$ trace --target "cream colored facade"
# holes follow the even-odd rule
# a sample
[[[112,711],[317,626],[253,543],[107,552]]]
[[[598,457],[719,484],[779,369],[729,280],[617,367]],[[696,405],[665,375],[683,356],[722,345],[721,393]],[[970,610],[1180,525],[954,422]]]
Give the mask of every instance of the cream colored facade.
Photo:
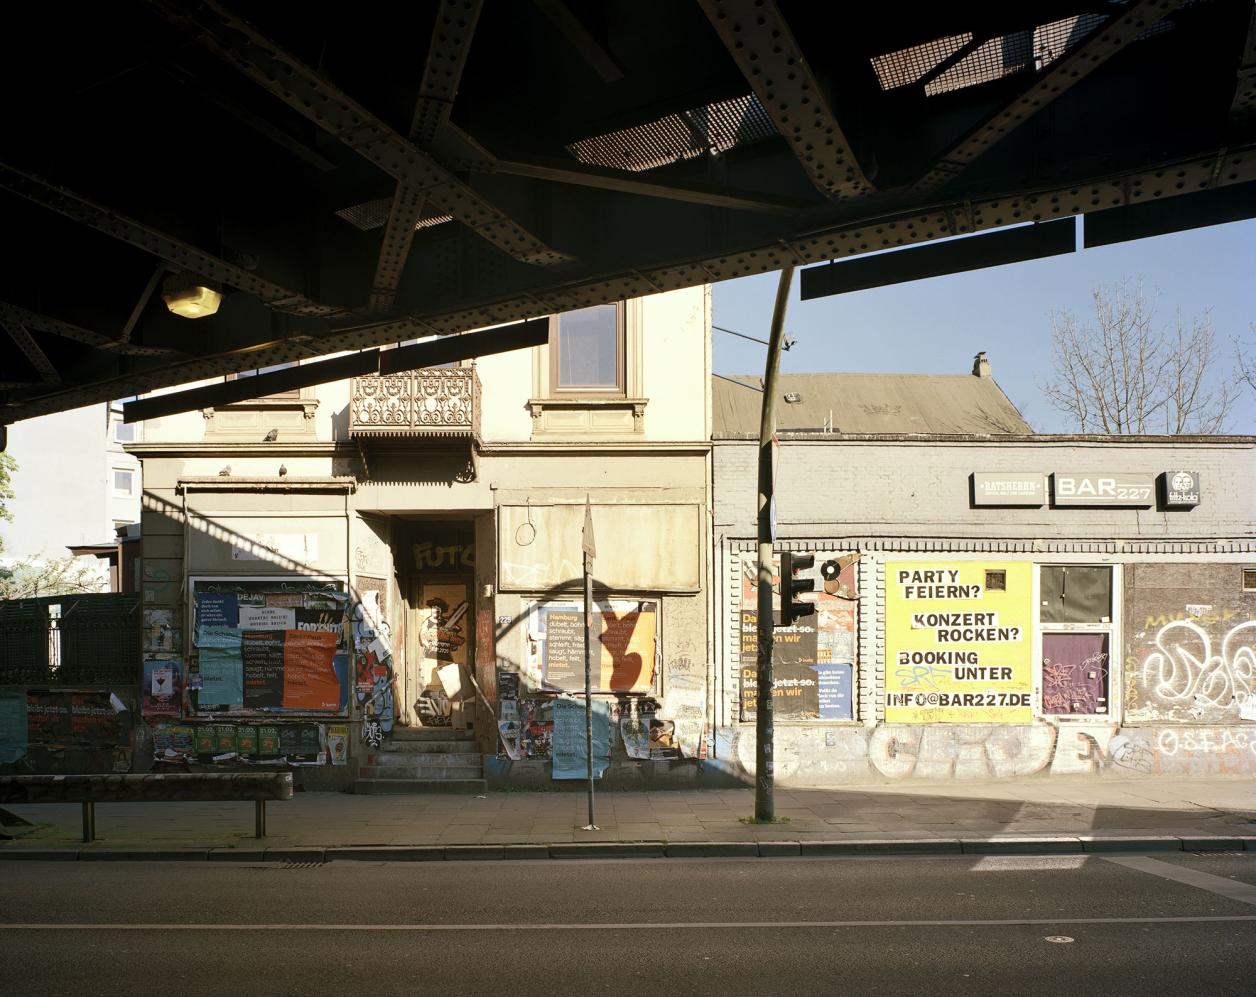
[[[673,705],[683,713],[691,751],[704,736],[710,649],[708,587],[710,548],[710,294],[700,287],[625,302],[622,394],[581,398],[552,391],[548,346],[474,360],[478,439],[418,429],[387,436],[353,431],[367,402],[359,382],[336,382],[281,397],[147,421],[143,443],[129,449],[143,460],[145,653],[195,668],[194,594],[217,580],[291,578],[340,583],[354,600],[378,601],[393,657],[396,726],[422,725],[436,679],[421,638],[433,628],[433,613],[460,614],[450,630],[483,697],[452,723],[473,722],[484,755],[499,753],[498,725],[500,675],[518,675],[520,712],[541,713],[523,701],[552,699],[538,666],[537,606],[580,599],[581,531],[586,500],[591,504],[598,551],[593,571],[600,604],[656,606],[657,650],[649,694],[664,721]],[[351,756],[361,756],[361,705],[350,674],[349,709],[312,719],[350,727]],[[535,769],[544,759],[520,748],[516,767]],[[218,721],[249,720],[249,710],[215,712]],[[615,696],[606,696],[613,717],[619,714]],[[298,711],[279,721],[311,719]]]

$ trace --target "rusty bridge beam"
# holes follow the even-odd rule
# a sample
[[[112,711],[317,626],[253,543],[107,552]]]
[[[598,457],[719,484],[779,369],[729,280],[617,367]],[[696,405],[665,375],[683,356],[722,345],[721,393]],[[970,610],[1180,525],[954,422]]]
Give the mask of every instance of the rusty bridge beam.
[[[35,369],[44,383],[58,383],[62,380],[55,367],[24,325],[6,316],[0,316],[0,327],[18,347]]]
[[[410,184],[472,231],[521,262],[548,265],[566,261],[569,257],[553,249],[486,200],[429,155],[307,65],[285,51],[214,0],[192,6],[170,0],[149,0],[150,5],[234,68],[395,179]]]
[[[427,149],[447,122],[459,85],[483,0],[440,0],[433,31],[420,83],[409,139],[422,148]],[[400,281],[426,200],[423,188],[403,178],[398,181],[384,231],[367,308],[373,312],[387,312],[393,308]]]
[[[859,197],[875,190],[867,179],[775,0],[698,0],[702,8],[757,97],[817,189],[828,197]]]
[[[1137,0],[1127,7],[1121,8],[1089,35],[1056,60],[1010,101],[966,134],[938,159],[928,171],[911,186],[914,191],[923,192],[940,188],[954,180],[977,159],[1031,117],[1067,92],[1136,39],[1140,33],[1166,16],[1179,6],[1184,0]]]
[[[254,295],[275,310],[306,316],[327,317],[345,314],[345,309],[320,303],[206,252],[176,237],[160,231],[40,177],[0,162],[0,187],[75,221],[134,246],[189,272]]]
[[[71,340],[107,352],[130,356],[168,356],[182,352],[171,348],[138,345],[119,339],[115,339],[71,323],[22,308],[0,300],[0,320],[20,324],[33,330]]]

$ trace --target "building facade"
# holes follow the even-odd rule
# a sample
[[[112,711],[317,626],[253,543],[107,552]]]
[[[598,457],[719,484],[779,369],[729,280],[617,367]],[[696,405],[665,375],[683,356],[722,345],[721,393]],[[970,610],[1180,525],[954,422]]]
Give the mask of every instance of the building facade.
[[[588,504],[597,541],[593,573],[599,643],[593,663],[597,767],[606,782],[646,785],[680,758],[701,755],[708,726],[710,482],[709,293],[699,287],[552,318],[550,344],[452,367],[346,381],[145,423],[145,440],[133,447],[144,473],[143,546],[144,653],[140,739],[150,739],[153,759],[182,764],[296,764],[305,785],[370,792],[425,788],[476,788],[495,781],[544,782],[584,776],[582,533]]]
[[[8,450],[19,466],[13,480],[14,498],[8,504],[13,520],[0,523],[5,562],[44,562],[71,557],[71,548],[117,547],[140,518],[140,469],[138,460],[123,448],[139,439],[143,427],[122,423],[120,405],[98,404],[18,423],[9,429]],[[109,562],[92,551],[76,554],[93,573],[99,573],[102,587],[126,591],[122,575],[131,576],[135,566]]]
[[[984,433],[952,422],[944,432],[878,432],[846,411],[845,424],[866,431],[782,430],[777,469],[777,550],[813,553],[817,612],[775,635],[776,776],[784,785],[827,785],[866,781],[1119,773],[1250,776],[1256,767],[1256,509],[1248,483],[1256,469],[1256,438],[1100,437],[1007,433],[1000,413]],[[717,716],[710,766],[744,780],[754,768],[756,443],[737,414],[742,388],[716,385],[713,467]],[[905,388],[897,418],[939,419],[938,378]],[[863,387],[846,383],[811,384],[811,393],[858,399]],[[951,409],[978,412],[963,385]],[[799,393],[800,385],[785,377],[781,391]]]

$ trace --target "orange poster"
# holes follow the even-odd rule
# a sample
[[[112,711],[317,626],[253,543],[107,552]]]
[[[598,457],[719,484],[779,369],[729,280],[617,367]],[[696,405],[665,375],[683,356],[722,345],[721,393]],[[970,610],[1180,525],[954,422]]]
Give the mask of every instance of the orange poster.
[[[336,649],[337,635],[329,632],[289,630],[285,632],[283,644],[284,671],[283,688],[283,707],[289,709],[337,710],[340,698],[340,684],[335,672],[333,661]]]

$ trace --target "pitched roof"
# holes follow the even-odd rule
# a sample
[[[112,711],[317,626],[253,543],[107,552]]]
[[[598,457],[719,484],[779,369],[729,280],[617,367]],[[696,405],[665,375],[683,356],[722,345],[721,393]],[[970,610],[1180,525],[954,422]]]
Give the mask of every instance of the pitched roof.
[[[1031,427],[991,377],[968,375],[833,373],[779,375],[776,417],[778,431],[814,430],[845,434],[1032,434]],[[712,380],[714,437],[758,435],[762,394],[717,377]],[[733,379],[758,389],[760,378],[743,374]],[[798,401],[786,402],[786,394],[800,396]]]

